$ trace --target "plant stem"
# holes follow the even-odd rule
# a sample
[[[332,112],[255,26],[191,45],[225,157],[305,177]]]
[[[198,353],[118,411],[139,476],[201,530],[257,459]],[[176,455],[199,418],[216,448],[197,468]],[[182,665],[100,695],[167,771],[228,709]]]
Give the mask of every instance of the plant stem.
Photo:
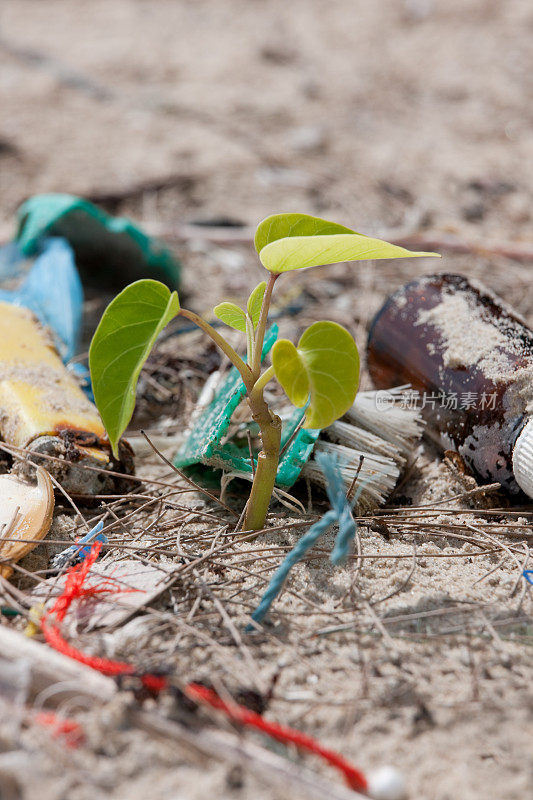
[[[246,316],[246,328],[247,350],[247,364],[251,366],[253,356],[254,338],[254,330],[253,323],[248,314]]]
[[[278,278],[278,274],[270,273],[262,304],[260,316],[257,328],[253,355],[251,367],[254,378],[257,380],[260,374],[261,364],[261,358],[263,345],[272,293],[276,279]]]
[[[257,465],[242,530],[261,530],[264,525],[274,486],[278,467],[282,425],[281,420],[278,416],[272,414],[264,400],[262,391],[258,394],[254,392],[249,395],[248,399],[254,421],[258,424],[261,433],[262,449],[257,458]]]
[[[271,366],[261,375],[261,358],[272,293],[278,275],[271,273],[266,287],[255,337],[254,349],[251,364],[254,383],[252,390],[248,392],[248,400],[254,420],[260,428],[262,447],[257,459],[257,464],[243,524],[243,530],[261,530],[264,526],[276,479],[280,451],[282,423],[278,416],[271,413],[263,397],[264,386],[274,375],[274,370]]]
[[[227,341],[207,322],[194,312],[181,308],[179,314],[190,320],[204,331],[226,355],[238,370],[249,393],[253,389],[254,381],[252,371],[249,366],[245,363]]]
[[[271,366],[261,375],[261,358],[272,293],[278,275],[271,273],[266,288],[256,333],[250,365],[246,364],[235,351],[217,331],[197,314],[182,308],[180,314],[193,322],[204,331],[227,356],[239,371],[247,390],[247,397],[252,413],[253,419],[259,427],[261,436],[262,448],[257,458],[257,464],[244,519],[243,530],[261,530],[264,525],[275,483],[279,459],[282,423],[279,417],[271,413],[263,397],[264,387],[274,375],[274,370]],[[251,342],[247,345],[249,350]]]
[[[262,392],[267,383],[275,376],[274,366],[269,366],[265,371],[256,381],[254,385],[253,389],[251,393],[254,396],[259,398],[262,397]]]

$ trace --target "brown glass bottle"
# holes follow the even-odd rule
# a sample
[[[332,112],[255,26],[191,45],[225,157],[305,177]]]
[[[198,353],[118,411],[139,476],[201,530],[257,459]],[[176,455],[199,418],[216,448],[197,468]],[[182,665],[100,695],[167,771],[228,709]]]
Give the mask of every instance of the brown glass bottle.
[[[427,433],[445,449],[456,449],[481,482],[498,482],[513,495],[522,490],[533,497],[533,392],[533,331],[489,291],[459,275],[441,274],[422,278],[407,284],[390,297],[374,318],[368,337],[368,369],[377,389],[385,389],[409,383],[420,395],[420,404],[427,423]]]

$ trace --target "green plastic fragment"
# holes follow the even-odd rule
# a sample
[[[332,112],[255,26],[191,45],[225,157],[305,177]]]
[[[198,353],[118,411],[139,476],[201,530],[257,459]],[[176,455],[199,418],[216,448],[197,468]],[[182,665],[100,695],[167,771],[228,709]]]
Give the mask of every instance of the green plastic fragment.
[[[174,459],[175,466],[183,468],[202,464],[209,467],[252,475],[248,444],[241,448],[231,440],[225,441],[231,422],[232,415],[245,396],[246,390],[237,368],[232,368],[224,382],[219,386],[213,399],[195,421],[183,446]],[[281,456],[277,474],[276,485],[281,488],[288,488],[293,485],[311,454],[321,430],[300,429]],[[282,449],[293,435],[306,410],[297,408],[283,423],[282,432]],[[268,332],[264,342],[262,358],[269,352],[277,338],[278,328],[275,324]]]
[[[76,262],[86,282],[100,286],[121,287],[138,279],[148,277],[164,282],[171,290],[179,288],[180,274],[180,264],[167,247],[155,239],[150,237],[128,219],[111,216],[87,200],[69,194],[45,194],[34,196],[21,205],[17,212],[18,224],[16,239],[24,255],[30,256],[38,252],[40,240],[46,236],[63,236],[74,250]]]

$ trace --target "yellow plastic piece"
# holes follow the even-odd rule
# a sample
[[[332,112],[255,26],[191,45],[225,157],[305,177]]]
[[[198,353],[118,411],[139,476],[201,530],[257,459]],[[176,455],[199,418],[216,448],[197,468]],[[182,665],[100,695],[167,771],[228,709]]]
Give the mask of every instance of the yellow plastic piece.
[[[45,435],[57,435],[61,430],[70,429],[93,433],[100,438],[106,435],[95,406],[89,401],[71,374],[67,371],[46,332],[29,310],[0,302],[0,436],[7,443],[24,448],[37,437]],[[103,456],[102,452],[90,447],[90,455]]]
[[[25,635],[31,638],[41,631],[41,620],[45,611],[45,603],[39,602],[31,607],[28,613],[28,621],[24,631]]]

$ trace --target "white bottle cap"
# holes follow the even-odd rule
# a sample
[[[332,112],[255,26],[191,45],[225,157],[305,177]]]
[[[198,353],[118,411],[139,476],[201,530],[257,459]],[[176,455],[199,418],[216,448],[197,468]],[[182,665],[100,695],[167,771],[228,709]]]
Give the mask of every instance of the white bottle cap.
[[[521,489],[531,498],[533,498],[533,419],[529,419],[519,436],[514,446],[512,459],[514,476]]]

